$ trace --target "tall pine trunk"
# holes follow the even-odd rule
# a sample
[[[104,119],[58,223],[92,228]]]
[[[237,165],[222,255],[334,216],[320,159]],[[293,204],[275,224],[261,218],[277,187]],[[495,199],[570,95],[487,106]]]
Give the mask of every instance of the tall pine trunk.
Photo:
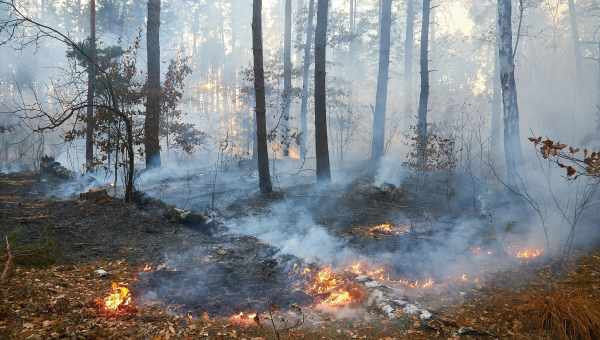
[[[87,106],[86,123],[86,167],[87,171],[93,170],[94,160],[94,132],[95,128],[94,107],[95,85],[96,70],[95,66],[96,62],[96,4],[95,0],[90,0],[90,58],[88,70]]]
[[[598,56],[599,56],[597,61],[598,63],[598,70],[597,77],[598,75],[597,82],[597,106],[596,110],[600,112],[600,40],[598,43]]]
[[[263,54],[262,29],[262,0],[253,0],[253,19],[252,24],[253,46],[254,68],[254,79],[256,110],[256,133],[257,137],[256,144],[258,162],[259,180],[259,185],[261,193],[268,193],[272,192],[272,185],[270,176],[269,165],[267,141],[266,116],[265,86],[264,79]]]
[[[147,35],[147,55],[148,71],[147,94],[145,125],[144,127],[145,138],[146,168],[159,167],[161,163],[160,154],[159,131],[160,122],[161,100],[160,67],[160,22],[161,0],[148,0]]]
[[[308,7],[309,5],[306,32],[306,37],[304,50],[303,71],[303,83],[301,99],[301,108],[300,119],[301,121],[300,148],[302,160],[306,158],[306,147],[308,132],[307,114],[308,110],[309,75],[311,60],[311,54],[313,35],[314,7],[314,0],[308,0]]]
[[[414,47],[414,33],[415,13],[414,4],[415,0],[406,0],[407,7],[406,12],[406,29],[404,47],[405,52],[404,65],[404,72],[405,110],[406,118],[408,121],[412,120],[414,116],[413,107],[413,69]]]
[[[496,14],[496,33],[494,43],[493,55],[494,63],[494,70],[491,79],[492,94],[491,109],[491,126],[490,139],[491,143],[490,152],[494,155],[500,155],[501,150],[500,141],[500,135],[502,127],[501,118],[502,112],[501,114],[502,107],[500,83],[499,70],[499,56],[498,52],[500,44],[500,40],[497,16]]]
[[[576,71],[576,76],[577,86],[582,86],[581,82],[583,77],[582,64],[583,63],[579,33],[578,22],[576,8],[574,0],[568,0],[569,14],[569,20],[571,35],[574,51]]]
[[[376,101],[373,120],[372,141],[372,160],[376,163],[380,160],[384,153],[385,131],[385,123],[389,73],[390,51],[391,13],[391,0],[381,0],[380,19],[379,46],[379,66],[377,84]]]
[[[516,85],[514,71],[515,68],[514,63],[512,31],[512,7],[511,0],[498,0],[498,25],[500,42],[499,47],[499,66],[504,117],[503,121],[504,125],[504,149],[507,172],[507,177],[509,184],[516,185],[517,170],[522,158],[520,142],[519,111],[518,106]]]
[[[420,44],[420,72],[421,78],[420,93],[418,113],[417,136],[417,166],[420,171],[425,170],[427,162],[427,143],[428,139],[427,122],[429,91],[429,42],[430,6],[430,0],[423,0],[422,21]]]
[[[285,3],[284,53],[284,79],[282,119],[283,135],[283,156],[289,156],[289,134],[290,112],[292,85],[292,69],[291,50],[292,28],[292,0],[286,0]]]
[[[317,22],[315,36],[315,112],[315,135],[316,157],[316,174],[318,182],[326,182],[330,181],[331,177],[330,163],[328,145],[326,95],[326,58],[327,32],[329,0],[318,0],[317,15]]]

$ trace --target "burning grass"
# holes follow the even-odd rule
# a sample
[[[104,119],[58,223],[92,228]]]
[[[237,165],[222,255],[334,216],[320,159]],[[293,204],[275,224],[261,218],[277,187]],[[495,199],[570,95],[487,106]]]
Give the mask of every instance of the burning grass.
[[[316,271],[306,268],[302,271],[308,280],[308,284],[306,288],[307,293],[316,297],[320,305],[331,307],[341,307],[360,304],[365,299],[366,294],[362,288],[352,281],[350,277],[341,273],[335,272],[329,265]]]
[[[527,248],[525,249],[516,250],[514,254],[514,256],[519,259],[528,260],[534,259],[543,255],[544,252],[543,249],[537,248]]]

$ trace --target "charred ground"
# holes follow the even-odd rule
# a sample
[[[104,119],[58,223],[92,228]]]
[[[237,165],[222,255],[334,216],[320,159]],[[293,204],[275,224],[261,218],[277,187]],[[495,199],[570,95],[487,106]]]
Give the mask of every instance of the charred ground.
[[[153,199],[138,200],[138,204],[124,205],[120,200],[109,197],[94,199],[59,199],[45,196],[63,180],[30,173],[1,176],[2,233],[10,235],[17,266],[9,282],[3,286],[0,335],[10,338],[57,338],[72,336],[113,338],[165,337],[203,337],[217,338],[270,337],[339,338],[445,338],[452,336],[483,338],[538,338],[595,325],[599,298],[600,256],[595,252],[583,255],[561,272],[554,271],[551,260],[529,262],[498,272],[486,274],[475,284],[452,283],[453,290],[423,292],[418,294],[419,303],[435,314],[429,321],[410,315],[389,321],[384,318],[350,319],[314,315],[309,306],[314,302],[312,297],[293,287],[300,281],[289,275],[295,265],[304,264],[299,258],[281,254],[279,250],[253,237],[227,232],[226,227],[207,224],[185,224],[173,217],[169,206]],[[362,192],[347,196],[331,190],[313,202],[325,212],[335,205],[349,227],[332,228],[335,232],[348,239],[353,249],[397,242],[385,235],[362,235],[358,226],[380,224],[396,217],[392,215],[408,203],[406,196],[395,188],[374,191],[366,186],[357,186]],[[122,316],[107,315],[98,309],[97,300],[109,292],[110,282],[128,283],[136,301],[136,312]],[[294,191],[266,198],[240,201],[228,207],[223,214],[240,215],[256,214],[279,200],[290,199]],[[278,322],[275,328],[265,319],[236,320],[226,316],[250,311],[270,313],[286,320]],[[300,315],[308,320],[319,320],[309,326],[293,327]],[[424,238],[432,234],[412,231],[409,239]],[[306,190],[296,189],[295,195],[305,200]],[[300,308],[299,314],[293,315],[287,312],[291,308]],[[554,326],[562,322],[566,327],[563,331]],[[100,276],[96,271],[101,268],[108,273]],[[587,334],[596,336],[592,327]],[[175,254],[185,254],[181,260]],[[249,209],[238,209],[245,204]]]

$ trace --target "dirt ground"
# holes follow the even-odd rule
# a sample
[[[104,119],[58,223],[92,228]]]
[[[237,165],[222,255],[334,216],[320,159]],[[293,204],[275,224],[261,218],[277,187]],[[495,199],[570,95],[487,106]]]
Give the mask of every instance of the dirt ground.
[[[134,288],[147,265],[154,266],[164,261],[164,254],[188,249],[199,244],[207,244],[220,255],[229,242],[260,242],[252,239],[216,238],[172,220],[156,207],[128,205],[113,199],[99,201],[72,199],[61,200],[45,197],[44,192],[54,184],[51,180],[41,181],[37,174],[0,175],[0,235],[9,237],[15,257],[15,267],[8,280],[0,288],[0,339],[92,339],[97,338],[120,339],[128,338],[163,339],[275,339],[438,339],[459,338],[508,339],[598,338],[600,325],[600,251],[592,251],[581,255],[563,271],[552,270],[553,260],[527,264],[510,271],[497,274],[480,285],[466,287],[454,296],[433,293],[423,301],[435,307],[433,319],[425,321],[410,317],[386,321],[379,320],[331,319],[310,327],[274,327],[265,313],[255,320],[238,321],[199,312],[181,313],[179,306],[170,306],[134,303],[134,308],[124,313],[112,314],[102,310],[97,301],[110,293],[112,281]],[[6,256],[3,248],[0,252],[0,261],[4,263]],[[97,274],[98,268],[107,272],[102,275]],[[136,302],[136,291],[132,290]]]

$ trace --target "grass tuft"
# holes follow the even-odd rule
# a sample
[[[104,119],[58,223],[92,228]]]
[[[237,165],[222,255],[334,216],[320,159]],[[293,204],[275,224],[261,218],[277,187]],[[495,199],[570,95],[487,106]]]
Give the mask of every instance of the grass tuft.
[[[531,297],[525,309],[530,316],[534,327],[548,333],[552,339],[569,340],[589,340],[600,339],[600,302],[594,300],[585,295],[585,293],[579,290],[575,290],[568,293],[561,291],[554,291],[546,295],[537,294]]]

